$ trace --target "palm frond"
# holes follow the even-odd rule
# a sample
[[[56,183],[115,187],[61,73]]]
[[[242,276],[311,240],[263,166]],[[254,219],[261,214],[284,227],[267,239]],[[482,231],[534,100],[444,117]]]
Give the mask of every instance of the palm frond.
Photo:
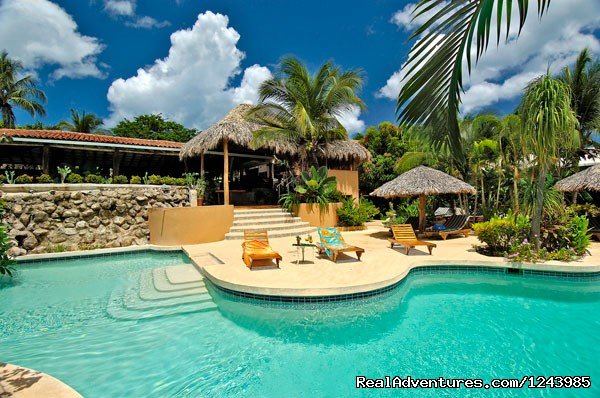
[[[398,96],[397,111],[400,122],[407,124],[433,124],[435,118],[442,115],[448,130],[450,146],[457,152],[460,163],[465,161],[461,145],[458,116],[463,86],[462,61],[466,58],[469,74],[472,67],[472,52],[474,38],[476,43],[474,54],[477,62],[489,45],[491,25],[495,10],[498,28],[496,34],[499,43],[503,24],[508,38],[514,0],[454,0],[449,2],[445,0],[421,0],[414,11],[414,19],[434,9],[440,9],[411,35],[411,39],[419,38],[411,52],[405,66],[407,79]],[[525,23],[528,12],[528,0],[516,0],[518,4],[519,22],[519,33]],[[550,4],[550,0],[538,0],[538,15],[543,15]],[[501,22],[505,16],[505,24]],[[504,3],[506,7],[503,12]]]

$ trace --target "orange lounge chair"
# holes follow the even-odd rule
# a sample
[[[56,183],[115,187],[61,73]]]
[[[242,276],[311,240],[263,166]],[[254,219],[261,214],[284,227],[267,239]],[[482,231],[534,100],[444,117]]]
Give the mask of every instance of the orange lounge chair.
[[[402,224],[398,225],[392,225],[392,231],[394,237],[389,239],[392,249],[395,243],[404,246],[405,250],[405,254],[408,255],[411,248],[413,248],[416,246],[427,246],[430,256],[432,253],[432,249],[437,245],[430,242],[420,240],[417,238],[413,228],[410,224]]]
[[[243,251],[242,258],[245,264],[251,269],[255,266],[273,265],[271,260],[275,260],[278,268],[279,268],[279,261],[282,260],[282,256],[270,247],[268,239],[268,234],[266,230],[258,230],[254,231],[244,231],[244,242],[242,243]]]

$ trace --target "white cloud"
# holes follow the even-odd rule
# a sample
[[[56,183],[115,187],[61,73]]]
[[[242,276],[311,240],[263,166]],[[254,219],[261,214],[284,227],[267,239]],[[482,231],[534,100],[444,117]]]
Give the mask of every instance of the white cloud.
[[[133,16],[135,13],[136,4],[134,0],[105,0],[105,10],[109,12],[111,15],[122,16]]]
[[[166,21],[158,21],[152,17],[146,16],[138,17],[133,21],[129,21],[124,24],[127,26],[137,28],[143,28],[147,29],[156,28],[160,28],[165,27],[170,25],[170,22]]]
[[[148,16],[140,16],[136,15],[137,0],[104,0],[104,8],[112,17],[117,18],[121,17],[125,19],[125,25],[130,27],[148,29],[165,27],[170,25],[170,22],[166,21],[159,21],[152,17]]]
[[[104,72],[98,67],[96,58],[98,54],[102,52],[104,47],[97,38],[83,35],[78,32],[78,26],[72,17],[62,8],[48,0],[5,0],[0,3],[0,49],[6,50],[10,56],[21,60],[25,67],[34,71],[46,65],[56,65],[57,67],[52,73],[53,79],[59,79],[63,77],[76,78],[91,77],[104,78]]]
[[[171,35],[171,45],[168,55],[162,59],[158,59],[148,68],[138,70],[136,75],[125,79],[121,78],[114,81],[108,90],[107,97],[110,104],[111,114],[106,124],[110,126],[114,125],[123,118],[131,118],[143,113],[160,113],[187,126],[203,129],[216,121],[237,104],[255,102],[259,85],[272,75],[267,68],[257,65],[251,66],[244,71],[240,86],[230,87],[230,80],[241,73],[240,65],[245,55],[236,46],[240,36],[233,28],[228,26],[228,17],[208,11],[199,15],[193,27],[175,32]]]
[[[351,110],[342,114],[342,115],[338,117],[339,122],[342,124],[347,131],[349,135],[356,133],[362,132],[365,127],[365,122],[359,119],[361,112],[360,108],[357,106],[352,106]]]
[[[465,113],[473,112],[505,100],[517,99],[529,81],[545,72],[549,67],[553,74],[574,62],[579,52],[585,47],[589,47],[593,53],[600,54],[600,41],[591,31],[600,28],[600,1],[572,0],[552,3],[547,14],[538,22],[535,14],[537,10],[532,9],[520,37],[516,38],[516,21],[511,24],[513,28],[508,43],[500,42],[500,46],[496,48],[495,37],[491,38],[490,47],[473,70],[471,76],[465,73],[463,103],[461,110]],[[404,70],[400,69],[389,78],[385,86],[378,91],[378,96],[396,99],[403,83]],[[405,19],[400,18],[398,22],[401,26]],[[495,24],[490,30],[495,33]],[[517,18],[514,10],[513,17]]]
[[[407,31],[411,31],[419,27],[444,8],[447,4],[447,2],[435,6],[431,9],[415,18],[414,12],[416,8],[416,3],[408,3],[403,9],[398,11],[392,16],[391,21],[393,23]],[[439,23],[444,19],[441,19],[437,21]]]

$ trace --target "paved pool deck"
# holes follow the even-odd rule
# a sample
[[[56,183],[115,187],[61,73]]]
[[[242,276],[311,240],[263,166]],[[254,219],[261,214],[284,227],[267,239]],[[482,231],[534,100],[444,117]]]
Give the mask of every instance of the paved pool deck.
[[[586,273],[600,272],[600,243],[593,242],[589,254],[578,261],[567,263],[555,261],[533,264],[508,263],[505,259],[488,257],[477,253],[472,246],[480,243],[475,236],[450,238],[446,241],[431,239],[437,246],[430,257],[426,247],[417,247],[407,256],[401,246],[390,249],[388,229],[381,226],[371,225],[367,230],[343,233],[346,243],[364,248],[365,252],[359,262],[354,253],[341,254],[336,263],[316,254],[313,262],[312,249],[306,248],[306,258],[309,262],[296,264],[297,250],[292,245],[295,241],[294,237],[270,239],[270,245],[284,257],[279,269],[274,266],[249,269],[242,261],[241,241],[225,241],[203,244],[182,246],[184,250],[206,278],[218,286],[238,292],[270,296],[297,297],[331,296],[369,292],[393,285],[405,277],[412,268],[427,265],[450,265],[519,268],[531,270]]]
[[[26,368],[10,364],[0,363],[0,397],[25,398],[54,397],[52,398],[82,398],[82,396],[73,389],[55,378],[47,374]]]

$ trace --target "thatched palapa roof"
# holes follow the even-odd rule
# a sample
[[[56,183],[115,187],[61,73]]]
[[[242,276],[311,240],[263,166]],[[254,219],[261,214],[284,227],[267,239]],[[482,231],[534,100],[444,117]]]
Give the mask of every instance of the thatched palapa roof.
[[[456,194],[467,193],[474,194],[476,191],[474,187],[467,183],[441,171],[424,166],[419,166],[404,173],[373,191],[371,195],[387,198],[396,197],[406,197],[422,195]]]
[[[595,165],[557,182],[554,187],[556,190],[564,192],[576,192],[589,190],[596,191],[600,191],[600,165]]]
[[[225,117],[194,137],[183,146],[180,153],[180,159],[197,156],[214,149],[220,145],[225,137],[231,142],[249,149],[253,136],[253,132],[259,129],[261,125],[248,120],[244,117],[253,105],[241,104],[232,109]],[[360,162],[371,160],[370,152],[355,140],[338,140],[326,144],[322,155],[328,159],[346,161],[354,160]],[[271,150],[277,154],[295,156],[302,154],[303,149],[292,143],[274,142],[262,148]]]

